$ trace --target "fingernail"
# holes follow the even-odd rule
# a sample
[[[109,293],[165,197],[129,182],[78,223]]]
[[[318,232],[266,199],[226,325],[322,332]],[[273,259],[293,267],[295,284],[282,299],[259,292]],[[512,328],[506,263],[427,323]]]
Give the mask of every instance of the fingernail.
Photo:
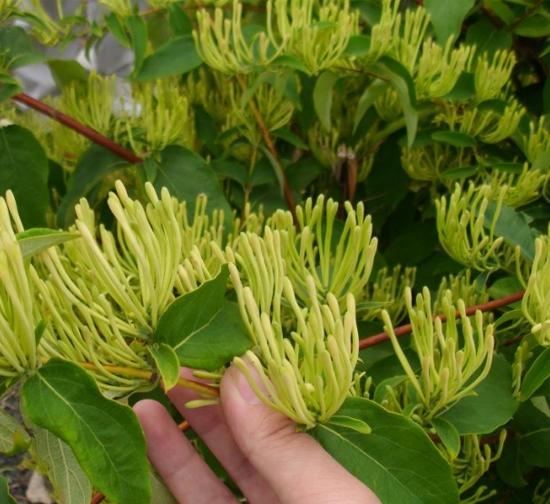
[[[261,403],[261,401],[253,390],[250,386],[244,374],[239,371],[238,376],[237,384],[239,392],[243,400],[247,403],[252,405],[256,405]]]

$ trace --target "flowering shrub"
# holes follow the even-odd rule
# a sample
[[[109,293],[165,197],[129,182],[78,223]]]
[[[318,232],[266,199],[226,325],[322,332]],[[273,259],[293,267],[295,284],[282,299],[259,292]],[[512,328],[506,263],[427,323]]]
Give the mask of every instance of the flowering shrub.
[[[195,389],[198,398],[188,405],[197,408],[217,403],[219,381],[230,362],[242,370],[261,401],[292,419],[387,503],[547,502],[550,492],[548,479],[550,343],[550,144],[548,71],[550,11],[543,1],[270,0],[266,2],[150,0],[145,8],[130,0],[100,0],[93,16],[87,1],[80,3],[0,0],[0,357],[0,394],[18,394],[23,424],[0,410],[0,453],[28,452],[29,461],[49,478],[58,503],[88,504],[94,496],[115,503],[149,503],[167,495],[148,466],[143,433],[129,405],[142,396],[156,397],[177,386]],[[27,66],[41,64],[55,82],[55,91],[35,99],[25,93]],[[112,75],[101,70],[106,43],[118,54],[132,56],[132,68]],[[11,503],[6,481],[0,477],[0,496]],[[189,367],[200,381],[180,376],[180,366]]]

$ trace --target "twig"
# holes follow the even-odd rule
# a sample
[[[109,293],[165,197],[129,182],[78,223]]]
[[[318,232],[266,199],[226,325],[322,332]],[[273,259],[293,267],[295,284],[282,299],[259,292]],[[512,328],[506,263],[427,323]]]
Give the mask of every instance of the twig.
[[[278,153],[269,131],[266,126],[260,111],[253,99],[252,96],[249,101],[250,108],[255,118],[265,143],[275,162],[280,172],[282,178],[284,198],[290,211],[295,215],[295,203],[293,194],[279,159]],[[246,85],[241,76],[237,76],[237,79],[243,91],[246,91]]]
[[[477,311],[486,312],[511,304],[520,300],[524,297],[525,291],[519,291],[519,292],[491,301],[482,304],[471,306],[466,309],[466,315],[470,316],[475,314]],[[361,340],[359,344],[359,349],[364,349],[384,342],[390,339],[386,332],[382,332]],[[412,324],[407,324],[396,328],[395,327],[394,332],[396,336],[402,336],[408,334],[412,331]],[[434,319],[439,318],[443,323],[446,319],[446,316],[441,314],[433,317]],[[460,312],[456,312],[456,317],[460,316]]]
[[[145,380],[153,380],[157,376],[153,372],[135,368],[124,367],[108,365],[103,365],[102,367],[114,374],[138,378]],[[202,383],[180,377],[178,380],[177,385],[181,387],[191,389],[208,396],[213,397],[218,397],[219,393],[218,389]],[[97,370],[98,368],[95,364],[87,362],[80,362],[78,364],[86,369]]]
[[[104,501],[105,497],[103,494],[98,492],[93,497],[90,504],[99,504]]]
[[[70,128],[95,143],[107,149],[132,164],[140,164],[143,160],[131,151],[122,146],[95,130],[83,124],[71,117],[57,110],[43,102],[23,93],[13,95],[12,100],[22,103]]]

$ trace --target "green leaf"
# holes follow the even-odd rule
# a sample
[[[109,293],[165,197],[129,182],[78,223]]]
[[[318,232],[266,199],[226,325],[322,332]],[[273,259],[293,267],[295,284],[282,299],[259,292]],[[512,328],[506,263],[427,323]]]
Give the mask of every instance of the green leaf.
[[[308,150],[309,148],[308,146],[302,139],[287,128],[281,128],[273,132],[274,136],[283,140],[284,140],[294,146],[301,149]]]
[[[486,379],[475,389],[475,395],[464,397],[437,418],[447,421],[453,425],[461,435],[472,434],[488,434],[507,423],[511,419],[518,407],[518,402],[513,398],[512,371],[510,365],[502,355],[496,355],[490,372]]]
[[[313,100],[314,108],[321,124],[326,131],[330,130],[331,126],[331,112],[334,86],[341,76],[329,71],[326,71],[321,74],[317,80],[313,92]]]
[[[548,347],[537,357],[526,373],[522,383],[521,396],[522,401],[529,399],[546,381],[550,379],[550,347]]]
[[[527,463],[533,466],[550,468],[550,459],[549,455],[550,451],[550,427],[546,427],[530,432],[520,437],[520,448],[522,456]]]
[[[21,91],[21,88],[17,80],[12,77],[11,75],[2,73],[0,69],[0,102],[7,100]]]
[[[458,148],[475,147],[477,144],[475,138],[470,135],[463,133],[451,131],[439,131],[432,133],[431,138],[436,142],[448,144]]]
[[[333,457],[374,492],[383,503],[429,504],[444,504],[459,503],[458,492],[450,467],[421,427],[402,415],[389,412],[373,401],[361,398],[349,398],[336,415],[350,417],[366,423],[371,427],[373,433],[366,435],[331,423],[318,425],[311,433]]]
[[[0,503],[5,504],[17,504],[17,503],[9,491],[8,481],[5,478],[0,475]]]
[[[460,436],[455,427],[449,422],[441,418],[436,418],[431,422],[438,436],[445,447],[449,452],[453,459],[457,457],[461,448]]]
[[[525,214],[505,205],[502,205],[494,230],[497,236],[503,237],[505,242],[513,247],[519,246],[522,254],[526,259],[532,262],[535,254],[535,248],[534,244],[538,233],[530,227],[528,218]],[[491,226],[497,207],[496,202],[489,202],[485,215],[484,225],[489,229]]]
[[[52,359],[25,382],[20,393],[23,415],[34,424],[50,431],[70,446],[79,464],[91,480],[92,484],[109,499],[121,504],[148,504],[151,492],[145,442],[138,420],[130,408],[104,397],[90,375],[76,365],[59,359]]]
[[[513,31],[517,35],[524,37],[535,38],[550,36],[550,15],[543,12],[537,12],[522,21]]]
[[[26,450],[30,443],[30,439],[24,427],[12,417],[0,409],[0,452],[9,456],[19,453]]]
[[[31,132],[19,126],[11,125],[0,129],[0,195],[8,190],[12,191],[17,201],[20,216],[26,227],[42,226],[45,222],[45,215],[49,205],[48,179],[49,169],[48,161],[43,148]]]
[[[126,21],[127,26],[130,36],[132,47],[134,54],[134,75],[139,73],[144,61],[147,48],[148,37],[147,26],[143,18],[138,15],[134,15],[127,18]]]
[[[29,258],[51,247],[79,237],[79,233],[69,232],[45,228],[32,228],[16,234],[16,236],[24,258]]]
[[[104,17],[107,26],[109,30],[113,36],[123,47],[130,48],[130,41],[122,23],[118,16],[113,13],[111,13]]]
[[[371,427],[365,422],[363,420],[347,416],[335,415],[329,420],[332,425],[356,431],[356,432],[364,434],[370,434],[372,431]]]
[[[184,9],[186,2],[184,1],[180,1],[169,5],[168,9],[169,21],[170,26],[174,35],[179,36],[187,35],[191,35],[193,29],[193,25],[187,14]]]
[[[172,39],[146,58],[140,70],[136,76],[136,80],[141,81],[146,81],[176,75],[183,75],[198,67],[202,64],[202,60],[196,50],[193,39],[190,35],[177,37]]]
[[[48,478],[53,487],[56,500],[59,504],[89,504],[92,498],[92,487],[88,478],[79,465],[70,447],[64,442],[46,429],[33,427],[33,442],[34,454],[41,470]]]
[[[468,13],[475,4],[475,0],[454,0],[450,1],[434,0],[425,0],[424,5],[430,15],[432,24],[438,41],[443,46],[450,36],[459,36],[462,24]]]
[[[165,391],[167,391],[173,388],[178,382],[180,369],[180,364],[177,355],[172,347],[164,343],[160,343],[149,347],[149,353],[154,360],[158,371],[162,379]]]
[[[211,370],[218,369],[234,357],[242,354],[253,345],[247,334],[242,322],[239,309],[236,305],[225,300],[225,292],[229,274],[227,265],[224,265],[218,275],[213,279],[204,283],[197,289],[188,293],[174,301],[160,319],[155,336],[156,340],[167,344],[174,348],[181,364],[190,367]]]
[[[359,57],[366,56],[368,53],[371,46],[371,38],[366,35],[352,35],[349,40],[348,44],[344,52],[344,56]]]
[[[68,60],[54,59],[47,62],[49,68],[56,83],[60,88],[76,82],[77,83],[87,84],[89,72],[75,60]]]
[[[355,114],[353,132],[355,133],[358,127],[368,110],[373,106],[375,102],[386,90],[388,86],[386,82],[376,78],[365,90],[359,100]]]
[[[158,174],[154,182],[155,189],[159,190],[163,187],[167,187],[172,196],[187,202],[187,209],[189,217],[193,215],[197,196],[202,193],[208,197],[208,210],[220,209],[224,211],[226,224],[231,223],[231,209],[226,199],[216,175],[210,166],[198,155],[182,147],[176,146],[168,146],[161,154],[161,158],[158,169]]]
[[[399,97],[404,116],[407,132],[407,137],[408,147],[412,146],[416,137],[418,126],[418,120],[419,120],[417,108],[415,87],[413,79],[407,69],[400,63],[388,57],[383,57],[376,63],[372,65],[372,69],[375,73],[379,74],[380,78],[387,80],[393,85]]]
[[[22,27],[9,26],[0,29],[0,47],[2,51],[2,61],[6,61],[8,69],[13,69],[30,64],[42,62],[43,58],[42,54],[36,50],[32,39],[26,31]]]
[[[82,197],[86,197],[101,185],[108,176],[121,169],[129,165],[128,163],[115,154],[108,150],[96,145],[92,145],[80,158],[69,181],[66,194],[62,200],[57,212],[57,224],[61,227],[67,227],[74,221],[74,207]]]
[[[498,475],[507,485],[517,488],[527,485],[527,481],[523,477],[526,467],[526,465],[520,454],[520,443],[518,437],[513,437],[507,441],[504,447],[502,455],[497,462],[496,467]]]
[[[446,170],[440,174],[440,177],[446,180],[453,180],[464,179],[472,176],[478,173],[481,167],[478,165],[476,166],[463,166]]]

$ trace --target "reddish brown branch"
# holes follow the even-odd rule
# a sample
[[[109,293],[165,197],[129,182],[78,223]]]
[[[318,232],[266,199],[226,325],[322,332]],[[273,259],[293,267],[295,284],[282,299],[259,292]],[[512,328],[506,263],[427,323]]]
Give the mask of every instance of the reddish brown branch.
[[[481,304],[472,306],[466,309],[466,313],[468,316],[473,315],[478,311],[484,312],[491,311],[518,301],[522,299],[526,291],[521,291],[492,301]],[[360,349],[371,347],[389,340],[389,336],[386,332],[382,332],[361,340],[359,344]],[[394,332],[396,336],[400,336],[408,334],[411,332],[412,328],[411,324],[407,324],[396,328],[395,327]],[[446,315],[437,315],[433,318],[440,318],[442,322],[446,320]],[[459,311],[455,315],[460,316]]]
[[[12,97],[13,100],[26,105],[31,108],[51,118],[68,127],[97,144],[107,149],[132,164],[140,164],[143,160],[131,151],[122,146],[95,130],[79,122],[73,118],[59,111],[39,100],[35,99],[28,95],[23,93],[19,93]]]
[[[98,492],[93,497],[90,504],[99,504],[104,501],[105,497],[103,494]]]

